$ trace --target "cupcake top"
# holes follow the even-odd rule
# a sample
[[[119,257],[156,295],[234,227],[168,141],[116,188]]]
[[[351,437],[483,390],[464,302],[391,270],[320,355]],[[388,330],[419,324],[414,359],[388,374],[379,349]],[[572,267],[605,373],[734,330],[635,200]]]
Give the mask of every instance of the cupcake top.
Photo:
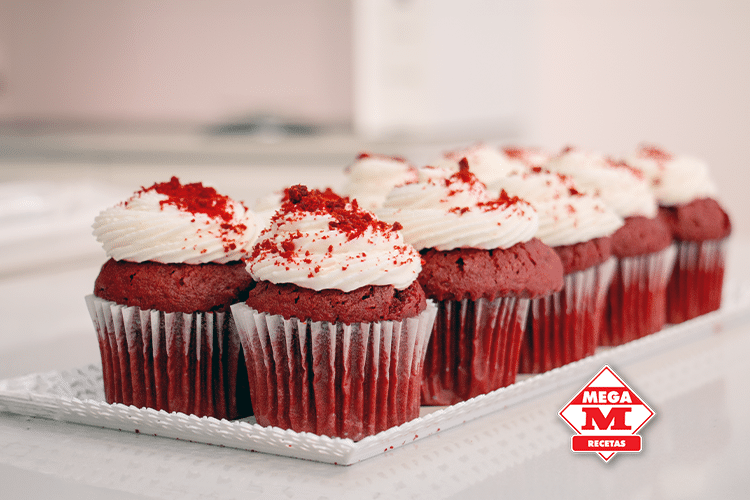
[[[432,165],[436,167],[455,171],[459,170],[461,161],[466,160],[472,172],[481,182],[488,183],[493,181],[507,174],[513,167],[508,157],[498,149],[480,143],[466,148],[454,150],[444,153],[442,157],[432,162]]]
[[[416,168],[403,158],[399,157],[367,153],[360,153],[353,164],[347,167],[346,171],[347,179],[342,191],[344,195],[357,200],[360,206],[366,209],[371,210],[381,206],[387,195],[393,187],[416,179]]]
[[[304,186],[299,185],[288,188],[281,207],[271,219],[269,226],[263,230],[247,262],[247,270],[255,280],[281,284],[292,284],[317,291],[333,289],[348,292],[367,285],[390,285],[399,290],[409,287],[415,280],[421,269],[421,256],[412,246],[405,243],[404,238],[399,232],[400,224],[389,224],[378,219],[371,213],[359,207],[357,201],[337,195],[331,191],[310,190]]]
[[[511,146],[507,146],[501,149],[501,153],[505,156],[510,167],[510,172],[522,172],[530,168],[541,167],[549,160],[550,156],[549,154],[538,148]]]
[[[157,183],[149,187],[138,190],[127,200],[103,211],[97,216],[93,225],[93,234],[103,246],[108,257],[117,261],[197,264],[214,263],[222,264],[240,260],[247,255],[258,233],[254,214],[241,203],[218,193],[213,188],[204,186],[200,183],[181,184],[177,177],[172,177],[169,182]]]
[[[487,187],[497,191],[503,190],[512,196],[516,196],[529,201],[539,215],[539,227],[536,237],[546,244],[553,247],[564,245],[570,245],[612,235],[624,224],[622,218],[615,213],[597,196],[581,192],[571,177],[539,167],[523,167]]]
[[[445,250],[460,248],[490,249],[511,247],[517,243],[529,241],[537,231],[538,225],[537,214],[529,203],[517,197],[510,197],[504,192],[494,199],[488,192],[484,184],[470,171],[468,159],[461,159],[458,171],[434,167],[420,168],[418,181],[408,183],[393,189],[378,213],[383,220],[400,222],[405,239],[419,250],[430,248]]]
[[[564,149],[561,153],[548,161],[545,165],[547,169],[571,176],[582,191],[599,195],[604,202],[621,217],[640,216],[651,218],[657,216],[657,203],[646,176],[639,170],[625,163],[611,160],[599,154],[569,147]]]
[[[648,145],[643,145],[636,152],[624,158],[627,163],[643,171],[650,181],[660,205],[665,206],[673,206],[681,204],[685,204],[697,199],[715,197],[717,193],[717,188],[710,176],[710,172],[706,163],[696,158],[682,155],[676,156],[657,147]]]

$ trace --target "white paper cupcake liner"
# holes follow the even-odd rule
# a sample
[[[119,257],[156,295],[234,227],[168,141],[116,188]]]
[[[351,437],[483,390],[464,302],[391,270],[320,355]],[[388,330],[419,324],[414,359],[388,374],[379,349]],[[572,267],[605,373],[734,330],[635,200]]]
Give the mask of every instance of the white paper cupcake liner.
[[[667,323],[679,323],[719,309],[721,305],[725,263],[726,243],[727,239],[700,242],[676,241],[677,253],[676,261],[667,288]]]
[[[617,259],[613,257],[596,266],[564,276],[563,289],[550,295],[531,300],[530,316],[523,339],[520,357],[519,373],[541,373],[594,354],[599,342],[605,310],[605,301],[617,264]]]
[[[422,405],[451,405],[514,383],[518,370],[518,359],[521,341],[526,322],[530,299],[502,297],[493,300],[482,298],[476,300],[464,299],[460,301],[442,301],[437,304],[439,309],[425,361],[424,380],[422,386]]]
[[[420,405],[419,394],[424,358],[437,308],[431,301],[427,301],[427,308],[418,316],[400,321],[363,322],[350,324],[307,321],[259,312],[242,303],[233,305],[231,309],[247,359],[248,375],[256,420],[261,425],[358,440],[418,417]]]
[[[634,340],[661,330],[666,322],[666,287],[674,265],[677,249],[674,244],[662,250],[649,254],[619,259],[615,276],[608,292],[607,312],[599,344],[607,346],[615,346]]]
[[[118,403],[174,412],[231,419],[250,415],[251,411],[240,341],[228,312],[186,313],[173,313],[129,307],[88,295],[86,301],[92,321],[97,332],[101,355],[106,399],[108,403]]]

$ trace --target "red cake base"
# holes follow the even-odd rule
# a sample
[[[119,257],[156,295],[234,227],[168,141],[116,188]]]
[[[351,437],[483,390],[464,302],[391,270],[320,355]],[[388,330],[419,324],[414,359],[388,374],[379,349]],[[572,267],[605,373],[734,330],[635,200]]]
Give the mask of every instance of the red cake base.
[[[242,302],[231,307],[247,359],[248,376],[257,424],[334,437],[349,438],[356,441],[418,417],[420,408],[419,390],[425,351],[435,314],[435,306],[429,301],[426,309],[416,317],[395,321],[350,324],[306,321],[259,313]]]
[[[491,301],[481,298],[477,300],[465,299],[461,301],[446,300],[438,303],[438,312],[432,337],[427,350],[422,387],[422,405],[451,405],[514,383],[518,369],[518,358],[529,305],[529,299],[499,298]]]
[[[173,313],[122,306],[91,295],[85,298],[97,332],[102,362],[106,402],[219,418],[233,419],[251,415],[250,395],[247,385],[245,365],[240,343],[228,312],[192,313]]]
[[[667,283],[673,267],[676,253],[676,246],[671,246],[661,251],[650,254],[619,259],[615,275],[607,297],[607,311],[599,345],[608,346],[617,346],[659,331],[665,326],[667,317],[666,308]]]
[[[678,251],[676,261],[667,288],[667,322],[677,324],[719,309],[721,305],[725,262],[725,240],[711,240],[702,242],[694,242],[682,241],[677,242]]]
[[[605,298],[617,262],[612,258],[600,264],[585,270],[572,273],[565,276],[563,290],[548,296],[532,300],[529,321],[523,338],[519,366],[519,373],[542,373],[593,354],[598,346],[605,306]]]

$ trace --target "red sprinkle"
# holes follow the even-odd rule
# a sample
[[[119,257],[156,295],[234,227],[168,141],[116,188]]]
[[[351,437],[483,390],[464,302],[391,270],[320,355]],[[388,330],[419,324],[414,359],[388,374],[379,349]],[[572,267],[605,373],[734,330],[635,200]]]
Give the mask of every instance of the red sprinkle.
[[[629,171],[637,178],[642,180],[645,179],[645,175],[641,170],[630,165],[623,160],[615,160],[607,157],[607,161],[610,166],[616,168],[621,168]]]
[[[518,159],[522,160],[525,159],[526,154],[525,150],[519,147],[507,147],[503,149],[503,150],[506,155],[511,158]]]
[[[479,207],[486,211],[490,211],[512,206],[524,201],[517,196],[509,196],[505,189],[502,189],[497,199],[488,201],[489,202],[478,203]]]
[[[673,156],[669,153],[656,146],[648,145],[643,145],[638,152],[638,156],[645,158],[648,158],[659,161],[669,161],[673,159]]]
[[[408,163],[406,159],[400,156],[390,156],[381,154],[377,154],[368,152],[360,152],[356,158],[358,160],[369,158],[377,158],[387,160],[391,160],[404,163]]]

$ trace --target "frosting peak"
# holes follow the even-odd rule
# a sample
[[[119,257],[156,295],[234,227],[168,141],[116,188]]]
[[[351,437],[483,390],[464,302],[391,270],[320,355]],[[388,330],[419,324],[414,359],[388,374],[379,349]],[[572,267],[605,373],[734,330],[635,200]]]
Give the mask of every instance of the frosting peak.
[[[255,279],[279,283],[291,283],[314,290],[337,289],[348,292],[366,285],[392,285],[398,289],[405,289],[415,280],[421,269],[421,258],[414,248],[405,243],[398,224],[389,224],[376,218],[373,214],[359,207],[357,201],[339,196],[329,189],[324,191],[310,190],[305,186],[298,185],[287,189],[280,210],[272,217],[269,225],[261,234],[248,261],[247,269]]]
[[[512,164],[507,156],[498,149],[480,143],[466,148],[454,150],[444,153],[442,157],[433,163],[436,167],[455,171],[459,169],[459,165],[462,160],[466,160],[472,171],[482,182],[487,183],[495,180],[507,174],[512,168]]]
[[[507,157],[511,172],[520,172],[527,168],[542,167],[549,159],[549,155],[540,149],[525,147],[510,146],[502,148],[501,152]]]
[[[383,207],[377,212],[384,220],[400,222],[403,226],[403,233],[407,241],[418,249],[433,248],[440,250],[449,250],[457,248],[474,248],[483,249],[508,248],[519,242],[529,241],[534,235],[538,226],[537,215],[529,203],[516,197],[510,197],[505,193],[493,198],[484,185],[470,170],[467,159],[460,159],[458,171],[434,167],[425,167],[419,170],[419,180],[396,187],[387,197]]]
[[[346,168],[347,179],[343,189],[343,194],[357,200],[362,207],[371,210],[381,206],[387,195],[393,187],[416,178],[416,168],[403,158],[396,156],[390,156],[368,153],[360,153],[354,162]]]

